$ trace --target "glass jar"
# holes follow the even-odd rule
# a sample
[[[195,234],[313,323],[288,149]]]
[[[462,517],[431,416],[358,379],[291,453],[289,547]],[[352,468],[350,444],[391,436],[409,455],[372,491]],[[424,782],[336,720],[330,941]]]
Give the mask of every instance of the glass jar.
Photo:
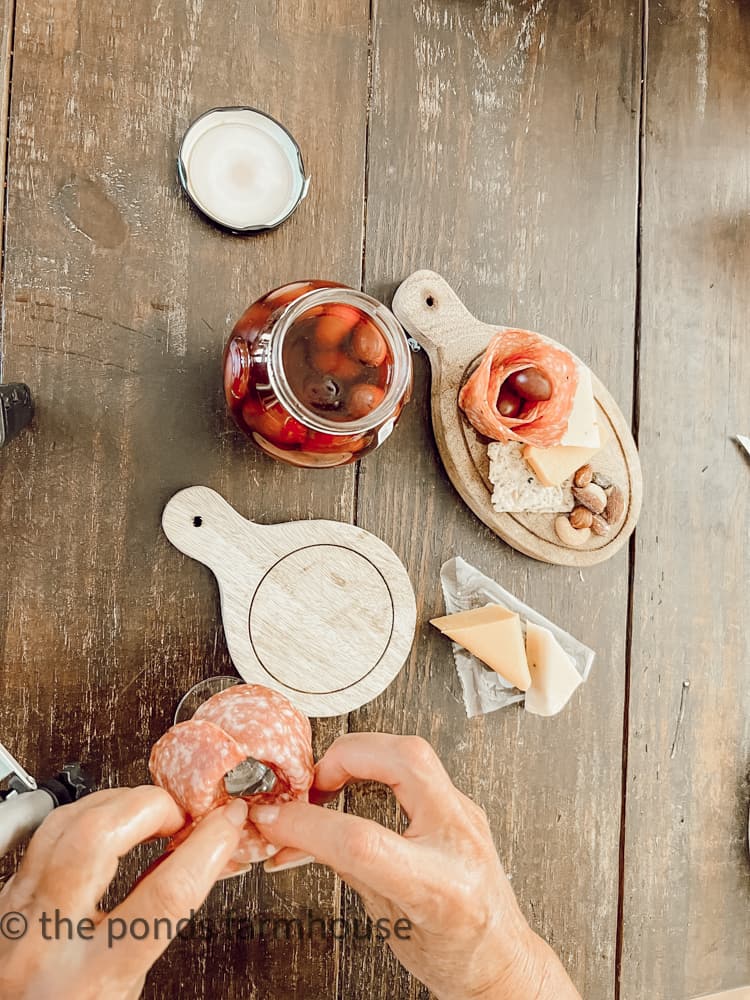
[[[248,308],[235,325],[224,352],[224,383],[227,405],[237,425],[267,454],[294,465],[306,467],[333,467],[355,461],[381,445],[391,433],[412,390],[411,356],[406,336],[390,310],[370,296],[345,286],[321,280],[289,283],[266,294]]]

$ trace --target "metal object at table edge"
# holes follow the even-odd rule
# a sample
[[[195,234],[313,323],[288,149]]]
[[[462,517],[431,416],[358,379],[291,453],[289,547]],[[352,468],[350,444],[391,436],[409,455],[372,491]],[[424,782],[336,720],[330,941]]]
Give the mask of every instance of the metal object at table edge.
[[[31,836],[49,814],[56,808],[76,801],[93,790],[91,781],[79,763],[66,764],[54,777],[39,783],[31,776],[4,746],[0,743],[0,857],[5,855],[27,837]]]
[[[33,417],[34,409],[30,388],[25,383],[11,383],[0,386],[0,447],[8,443],[20,434],[23,429],[29,425]]]

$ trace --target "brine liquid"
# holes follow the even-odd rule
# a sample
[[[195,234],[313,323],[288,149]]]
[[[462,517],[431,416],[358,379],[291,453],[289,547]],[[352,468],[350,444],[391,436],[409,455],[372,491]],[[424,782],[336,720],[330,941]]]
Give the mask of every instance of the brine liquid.
[[[282,363],[287,380],[294,395],[311,412],[331,421],[348,422],[367,416],[382,402],[389,385],[392,367],[392,359],[386,340],[367,314],[349,304],[331,303],[311,308],[295,321],[285,334],[282,352]]]

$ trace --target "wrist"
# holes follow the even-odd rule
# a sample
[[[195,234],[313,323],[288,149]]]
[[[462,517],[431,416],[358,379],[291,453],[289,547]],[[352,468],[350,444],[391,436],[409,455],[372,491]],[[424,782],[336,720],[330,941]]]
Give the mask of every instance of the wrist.
[[[540,937],[534,935],[536,940],[534,946],[535,967],[534,976],[534,991],[527,994],[533,1000],[581,1000],[580,995],[568,975],[562,963],[552,948]]]

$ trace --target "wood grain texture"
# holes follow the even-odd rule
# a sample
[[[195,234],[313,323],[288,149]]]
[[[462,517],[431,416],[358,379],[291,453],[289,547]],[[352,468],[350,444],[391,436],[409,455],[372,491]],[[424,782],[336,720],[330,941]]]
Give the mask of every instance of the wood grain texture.
[[[584,568],[607,560],[624,546],[635,528],[641,507],[643,487],[640,464],[628,421],[599,379],[592,373],[594,396],[598,409],[603,446],[591,461],[597,471],[606,474],[619,488],[624,501],[624,516],[613,527],[613,533],[607,538],[592,536],[583,548],[565,546],[555,532],[555,514],[499,513],[494,509],[486,438],[476,432],[458,406],[458,394],[494,335],[504,327],[473,317],[443,278],[427,269],[409,276],[399,287],[393,299],[393,310],[410,334],[423,346],[430,361],[432,428],[443,464],[456,490],[475,515],[508,544],[528,556],[548,563]]]
[[[637,120],[640,41],[637,4],[561,2],[512,4],[382,0],[375,7],[373,100],[368,191],[366,290],[386,300],[405,276],[423,266],[443,274],[475,316],[502,315],[507,323],[544,331],[569,346],[599,374],[626,413],[631,404],[635,275]],[[404,560],[418,593],[418,637],[410,662],[383,696],[351,718],[353,728],[419,733],[434,744],[459,787],[486,808],[500,853],[524,908],[534,927],[556,948],[586,998],[613,997],[617,911],[621,759],[628,580],[627,552],[583,572],[531,562],[501,543],[460,501],[442,469],[430,429],[427,358],[417,357],[415,397],[390,441],[361,465],[358,523],[384,537]],[[449,645],[426,622],[443,611],[438,572],[443,559],[459,554],[597,651],[592,675],[559,718],[531,719],[515,708],[467,721]],[[343,949],[342,996],[379,997],[424,995],[383,951],[369,952],[352,945]],[[397,818],[392,798],[370,788],[350,794],[351,808],[393,824]]]
[[[748,598],[750,591],[750,465],[732,437],[750,428],[750,358],[747,317],[750,312],[750,182],[747,96],[750,91],[750,9],[743,3],[673,0],[652,7],[649,20],[646,120],[643,192],[640,449],[650,495],[636,537],[623,917],[622,1000],[672,1000],[750,983],[750,870],[747,837],[750,796],[750,714]]]
[[[213,490],[199,486],[182,489],[165,507],[162,522],[167,537],[179,550],[210,567],[218,581],[225,638],[235,667],[248,683],[262,683],[282,693],[311,718],[339,716],[355,710],[381,693],[402,667],[410,651],[414,635],[416,611],[412,586],[401,561],[379,538],[349,523],[312,519],[263,526],[246,519]]]
[[[8,121],[11,83],[13,36],[16,4],[14,0],[1,0],[0,6],[0,168],[3,172],[3,182],[5,181],[6,169]],[[0,245],[4,246],[5,188],[3,183],[0,201]],[[0,381],[2,378],[2,329],[0,329]],[[0,261],[0,276],[2,273],[2,265]],[[2,300],[2,292],[0,288],[0,303]]]
[[[197,481],[211,485],[252,517],[273,522],[311,516],[350,520],[354,509],[354,469],[314,476],[265,459],[233,428],[222,399],[221,354],[233,322],[250,302],[273,286],[312,274],[358,285],[360,276],[366,119],[368,3],[321,0],[162,4],[25,0],[18,5],[13,87],[5,284],[4,376],[28,380],[38,400],[36,428],[1,453],[0,472],[0,736],[35,775],[78,756],[99,764],[103,785],[146,781],[149,746],[168,727],[179,696],[201,677],[232,672],[222,633],[216,588],[209,571],[177,554],[160,531],[163,504],[180,488]],[[265,878],[260,872],[215,889],[205,913],[217,923],[212,936],[177,942],[150,976],[146,997],[279,997],[292,988],[300,995],[329,995],[336,991],[336,946],[327,941],[247,941],[223,928],[224,912],[338,913],[339,891],[334,877],[317,867]],[[313,179],[309,196],[288,224],[272,234],[245,240],[225,235],[202,220],[179,189],[175,169],[176,146],[188,122],[207,107],[252,102],[282,120],[297,137]],[[114,894],[121,894],[155,847],[151,845],[126,865]],[[317,753],[343,728],[341,720],[315,725]],[[347,152],[331,170],[332,122],[346,139]]]

